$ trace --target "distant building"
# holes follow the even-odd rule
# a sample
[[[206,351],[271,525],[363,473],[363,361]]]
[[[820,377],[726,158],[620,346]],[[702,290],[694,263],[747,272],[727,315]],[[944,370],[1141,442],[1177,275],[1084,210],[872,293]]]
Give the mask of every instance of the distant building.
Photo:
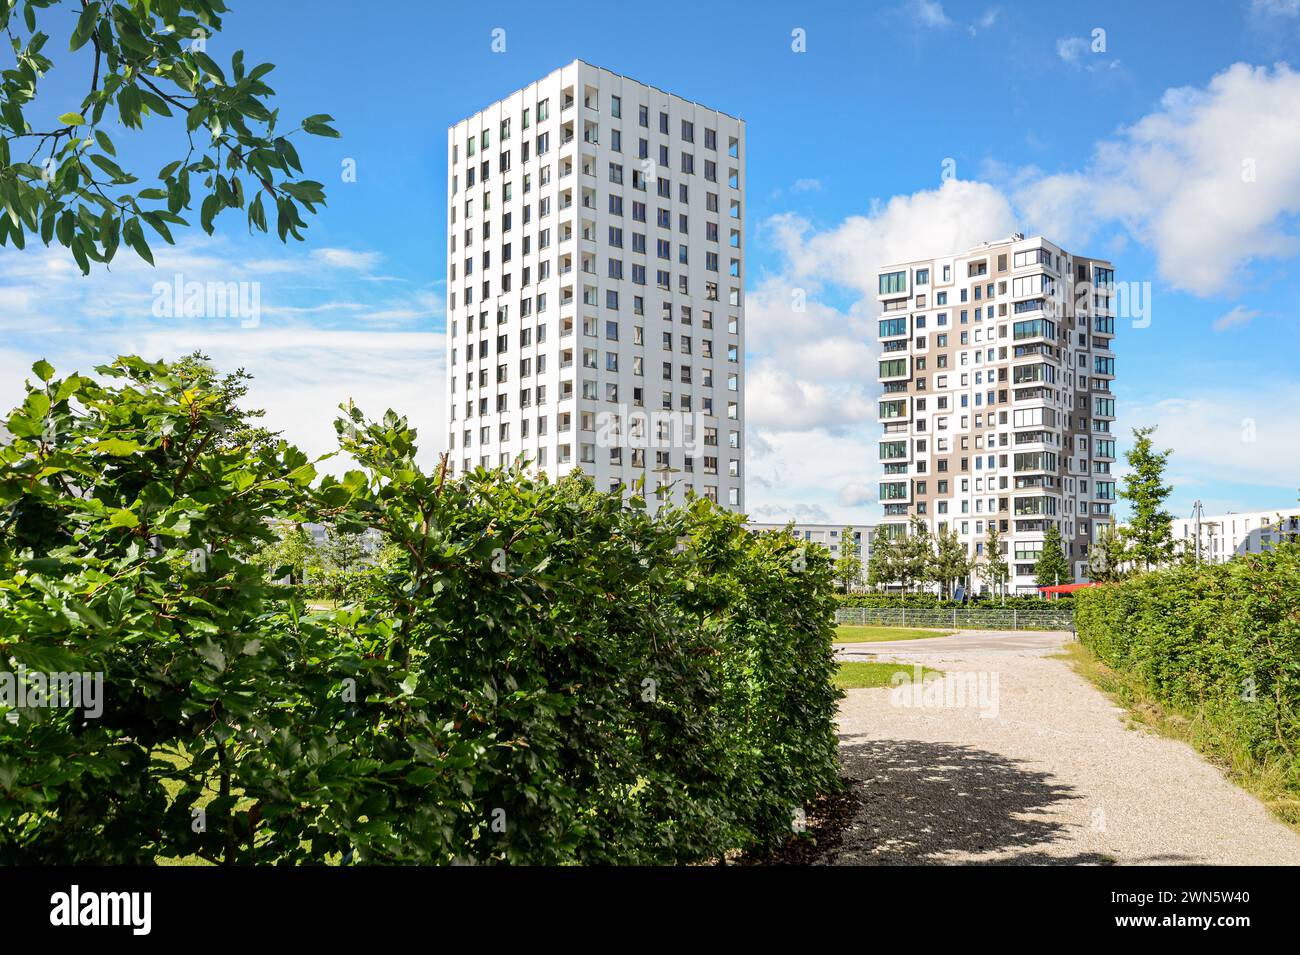
[[[965,251],[935,250],[938,255],[885,266],[878,273],[879,400],[882,533],[893,539],[907,535],[912,518],[923,520],[932,534],[953,530],[971,558],[981,559],[990,528],[997,526],[1008,562],[1010,593],[1036,593],[1035,566],[1050,527],[1059,531],[1076,580],[1086,580],[1088,549],[1113,521],[1116,399],[1114,338],[1118,294],[1111,262],[1068,252],[1040,236],[1015,235]]]
[[[1294,504],[1287,507],[1257,511],[1201,516],[1201,559],[1207,563],[1221,563],[1240,555],[1262,552],[1281,540],[1300,535],[1300,507]],[[1172,532],[1178,552],[1193,553],[1196,547],[1196,521],[1190,517],[1173,520]]]
[[[869,525],[855,525],[788,522],[782,523],[760,522],[750,522],[745,526],[752,531],[780,531],[789,528],[796,538],[821,545],[829,551],[833,560],[838,560],[847,550],[857,552],[863,568],[863,582],[859,586],[865,586],[866,567],[870,557],[874,527]]]

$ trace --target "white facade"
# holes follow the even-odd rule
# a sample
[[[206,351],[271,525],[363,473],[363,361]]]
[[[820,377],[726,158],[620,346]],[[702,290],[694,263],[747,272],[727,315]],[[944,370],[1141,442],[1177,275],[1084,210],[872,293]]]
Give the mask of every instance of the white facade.
[[[1010,591],[1036,592],[1033,570],[1049,525],[1058,527],[1077,582],[1086,580],[1088,548],[1110,521],[1116,491],[1111,469],[1115,459],[1113,382],[1114,377],[1115,275],[1108,262],[1071,254],[1043,238],[1017,235],[968,250],[885,267],[879,272],[880,420],[884,433],[880,439],[882,530],[895,536],[904,534],[911,516],[922,518],[932,532],[953,529],[976,560],[983,556],[990,525],[997,523],[1011,575]]]
[[[743,247],[745,131],[744,121],[577,60],[448,129],[448,444],[455,473],[524,460],[555,477],[580,467],[603,489],[629,488],[642,481],[649,501],[657,487],[679,502],[689,488],[735,510],[743,509],[744,336]]]
[[[790,521],[783,523],[761,522],[750,522],[745,525],[751,532],[788,530],[798,539],[820,545],[828,550],[832,560],[838,560],[844,553],[856,553],[862,565],[861,580],[850,589],[856,590],[865,589],[868,563],[870,559],[874,527],[869,525],[856,525],[813,523],[802,523]]]
[[[824,524],[791,522],[782,523],[762,522],[750,522],[745,525],[750,531],[779,531],[790,529],[796,538],[820,544],[830,551],[832,558],[838,559],[844,551],[843,546],[847,538],[849,549],[856,552],[862,561],[864,569],[870,556],[874,527],[869,525]]]
[[[1233,557],[1250,553],[1259,553],[1286,537],[1291,538],[1300,532],[1300,507],[1290,506],[1272,510],[1214,515],[1203,515],[1201,519],[1201,560],[1207,563],[1222,563]],[[1174,519],[1171,529],[1179,552],[1195,553],[1196,523],[1194,519]]]

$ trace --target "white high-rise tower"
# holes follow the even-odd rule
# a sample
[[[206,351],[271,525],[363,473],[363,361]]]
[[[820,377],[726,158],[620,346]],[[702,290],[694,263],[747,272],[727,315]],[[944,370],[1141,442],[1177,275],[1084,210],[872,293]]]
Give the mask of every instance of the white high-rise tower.
[[[626,488],[643,479],[648,499],[664,484],[679,502],[689,488],[734,509],[743,509],[744,334],[743,249],[745,128],[744,121],[578,60],[451,126],[448,136],[447,375],[448,442],[455,473],[512,463],[521,457],[554,477],[580,467],[603,489]]]

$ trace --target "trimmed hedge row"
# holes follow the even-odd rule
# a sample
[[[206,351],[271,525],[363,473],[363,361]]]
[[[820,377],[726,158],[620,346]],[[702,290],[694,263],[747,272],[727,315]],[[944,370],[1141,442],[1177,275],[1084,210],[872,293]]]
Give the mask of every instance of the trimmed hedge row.
[[[781,534],[750,535],[739,518],[700,500],[650,516],[643,502],[600,492],[579,477],[551,483],[514,472],[477,472],[456,480],[417,465],[415,434],[396,414],[372,423],[353,410],[339,428],[342,445],[361,469],[324,479],[289,445],[231,431],[231,404],[175,369],[125,358],[92,379],[46,380],[6,422],[16,439],[0,449],[0,668],[103,673],[106,699],[99,719],[67,707],[0,711],[0,862],[139,863],[196,856],[217,863],[684,863],[785,841],[801,806],[838,786],[830,560]],[[334,612],[308,614],[301,591],[273,583],[283,572],[254,564],[275,520],[322,520],[347,529],[378,528],[402,555],[374,573],[360,601]],[[63,423],[53,435],[38,420],[48,414]]]
[[[950,609],[975,606],[982,607],[1013,609],[1043,609],[1052,605],[1071,606],[1069,595],[1064,595],[1058,600],[1047,601],[1037,596],[1015,595],[975,599],[966,604],[927,593],[864,593],[844,594],[840,593],[835,595],[840,607],[860,607],[881,609],[896,608],[935,608]]]
[[[1108,666],[1134,679],[1156,702],[1199,718],[1211,731],[1203,744],[1224,760],[1244,757],[1255,766],[1267,764],[1279,770],[1286,790],[1300,794],[1300,545],[1288,542],[1262,554],[1246,555],[1223,564],[1171,568],[1077,593],[1075,619],[1079,639]]]

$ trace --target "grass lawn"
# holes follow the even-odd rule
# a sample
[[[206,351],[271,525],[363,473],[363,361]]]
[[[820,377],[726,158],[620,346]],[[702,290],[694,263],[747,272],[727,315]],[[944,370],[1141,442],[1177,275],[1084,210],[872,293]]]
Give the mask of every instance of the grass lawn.
[[[904,663],[866,662],[841,663],[832,683],[838,688],[847,689],[889,687],[894,674],[901,671],[911,680],[913,673],[913,665]],[[942,671],[922,667],[922,680],[943,676]]]
[[[950,635],[956,631],[880,626],[838,625],[836,629],[835,643],[856,643],[889,641],[939,637]]]

